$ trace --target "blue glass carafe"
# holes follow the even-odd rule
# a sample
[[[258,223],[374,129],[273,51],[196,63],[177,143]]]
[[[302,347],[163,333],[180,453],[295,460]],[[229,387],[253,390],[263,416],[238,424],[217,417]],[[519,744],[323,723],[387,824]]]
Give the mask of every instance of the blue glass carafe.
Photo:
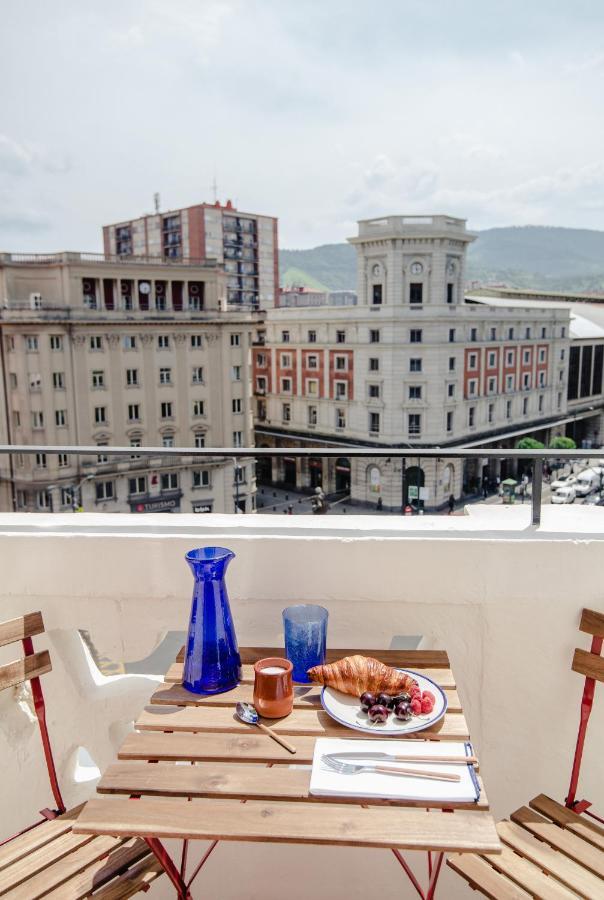
[[[186,553],[186,558],[194,577],[194,588],[185,657],[183,683],[185,688],[197,694],[213,694],[227,691],[235,687],[241,679],[241,663],[225,580],[226,568],[235,555],[232,551],[221,547],[203,547]]]

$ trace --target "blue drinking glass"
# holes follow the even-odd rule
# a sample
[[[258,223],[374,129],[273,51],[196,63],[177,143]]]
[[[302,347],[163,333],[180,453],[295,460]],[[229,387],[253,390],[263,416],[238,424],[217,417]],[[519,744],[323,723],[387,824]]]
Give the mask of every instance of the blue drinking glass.
[[[310,683],[310,679],[307,674],[307,670],[312,667],[324,664],[326,656],[326,640],[328,616],[328,610],[318,605],[302,604],[289,607],[283,610],[283,614],[285,641],[285,656],[293,663],[293,681],[300,683]]]
[[[235,687],[241,679],[241,663],[225,580],[225,572],[235,553],[223,547],[204,547],[192,550],[185,557],[193,573],[194,579],[191,613],[185,656],[183,686],[190,691],[200,694],[213,694],[227,691]]]

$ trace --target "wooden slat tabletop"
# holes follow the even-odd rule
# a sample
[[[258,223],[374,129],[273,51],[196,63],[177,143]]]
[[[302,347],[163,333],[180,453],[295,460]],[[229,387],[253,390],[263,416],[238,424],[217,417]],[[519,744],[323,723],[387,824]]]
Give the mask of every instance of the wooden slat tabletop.
[[[260,658],[284,653],[278,648],[249,648],[241,650],[244,680],[233,691],[210,697],[195,696],[181,687],[183,651],[166,676],[166,683],[156,690],[118,752],[119,761],[108,768],[98,786],[99,796],[88,803],[73,830],[81,833],[135,837],[184,838],[311,843],[468,852],[499,853],[501,848],[483,785],[478,803],[406,802],[309,796],[310,768],[317,736],[368,739],[366,734],[349,730],[332,720],[321,708],[317,686],[296,686],[294,709],[284,720],[269,722],[276,731],[293,739],[297,750],[294,757],[269,737],[234,718],[235,702],[252,700],[253,662]],[[327,654],[330,660],[357,653],[378,658],[390,665],[421,671],[446,690],[449,706],[446,716],[432,728],[408,736],[416,740],[469,740],[469,732],[446,653],[442,651],[392,651],[336,649]],[[444,806],[450,814],[441,815]]]

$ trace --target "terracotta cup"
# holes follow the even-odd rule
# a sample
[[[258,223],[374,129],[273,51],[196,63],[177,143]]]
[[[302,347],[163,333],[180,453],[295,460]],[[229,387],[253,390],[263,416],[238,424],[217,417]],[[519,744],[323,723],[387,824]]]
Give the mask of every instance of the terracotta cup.
[[[281,718],[290,714],[292,710],[294,701],[292,674],[293,667],[291,662],[284,658],[263,658],[254,664],[255,677],[254,684],[253,701],[255,708],[262,717],[269,718]]]

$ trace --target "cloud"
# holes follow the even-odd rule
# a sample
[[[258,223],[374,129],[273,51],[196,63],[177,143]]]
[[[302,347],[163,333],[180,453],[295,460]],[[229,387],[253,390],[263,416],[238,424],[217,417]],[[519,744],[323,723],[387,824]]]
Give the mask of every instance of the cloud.
[[[25,236],[48,231],[51,226],[50,218],[40,211],[15,202],[14,198],[10,197],[4,190],[0,195],[0,233],[5,233],[9,235],[17,234]]]
[[[439,178],[439,169],[430,163],[405,162],[397,165],[386,154],[378,154],[362,174],[360,181],[346,197],[345,201],[352,214],[364,216],[378,214],[385,209],[398,209],[411,202],[418,202],[429,198],[435,189]]]
[[[0,134],[0,174],[12,176],[25,176],[37,170],[41,170],[50,174],[62,174],[68,172],[71,168],[71,162],[65,154],[47,150],[41,147],[28,143],[20,143],[6,135]]]
[[[565,71],[572,73],[579,73],[587,71],[591,71],[600,69],[604,69],[604,50],[590,55],[584,58],[570,62],[565,65]]]

